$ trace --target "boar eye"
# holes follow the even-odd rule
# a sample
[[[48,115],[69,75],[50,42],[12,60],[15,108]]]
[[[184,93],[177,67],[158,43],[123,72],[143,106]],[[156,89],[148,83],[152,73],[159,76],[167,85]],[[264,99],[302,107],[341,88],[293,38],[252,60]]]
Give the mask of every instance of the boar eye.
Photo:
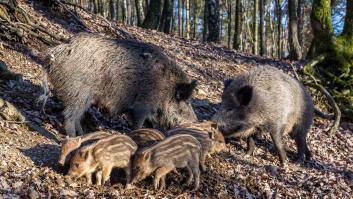
[[[78,168],[80,166],[78,165],[80,164],[76,163],[75,162],[74,167]]]

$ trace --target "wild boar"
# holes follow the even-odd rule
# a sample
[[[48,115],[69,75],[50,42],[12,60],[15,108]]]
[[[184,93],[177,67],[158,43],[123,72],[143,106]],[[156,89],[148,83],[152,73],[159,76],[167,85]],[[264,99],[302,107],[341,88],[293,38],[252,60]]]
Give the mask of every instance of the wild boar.
[[[297,153],[296,162],[301,163],[306,159],[310,159],[311,155],[306,141],[307,135],[313,122],[314,108],[313,102],[311,97],[301,84],[295,79],[275,68],[271,67],[260,67],[239,75],[233,79],[225,82],[225,88],[222,97],[222,108],[213,118],[219,125],[222,132],[228,137],[245,137],[252,136],[257,129],[262,131],[269,132],[276,148],[279,154],[279,158],[282,165],[286,164],[286,157],[285,148],[282,142],[282,135],[289,132],[294,139],[297,147]]]
[[[131,178],[131,169],[132,157],[135,153],[137,149],[136,143],[129,137],[125,135],[112,135],[108,137],[102,139],[90,145],[88,145],[79,149],[72,159],[70,163],[69,176],[76,178],[81,178],[79,177],[85,176],[88,184],[93,183],[91,178],[93,173],[96,172],[96,179],[98,185],[108,183],[110,178],[110,174],[113,168],[124,168],[126,175],[126,188],[130,188]]]
[[[128,117],[132,129],[141,128],[145,121],[159,128],[169,128],[185,121],[196,121],[197,119],[189,100],[196,85],[196,80],[191,81],[186,73],[182,71],[180,67],[158,47],[151,44],[142,43],[134,40],[118,40],[106,38],[95,34],[81,33],[71,39],[70,43],[59,45],[48,50],[45,60],[49,60],[45,67],[46,73],[56,92],[56,96],[62,100],[65,106],[63,113],[65,120],[65,132],[70,136],[82,135],[83,131],[80,122],[82,116],[92,103],[105,108],[112,114],[118,114],[125,113]],[[46,94],[48,93],[47,86],[43,86]]]
[[[202,155],[202,149],[200,144],[198,140],[192,136],[188,135],[174,135],[148,148],[141,151],[136,152],[133,162],[133,181],[134,183],[142,180],[154,172],[155,173],[154,180],[154,188],[156,189],[163,190],[165,186],[165,176],[170,172],[178,168],[187,168],[189,175],[186,182],[189,186],[194,178],[194,190],[197,190],[199,187],[200,176],[199,161]]]
[[[201,131],[208,132],[212,141],[212,147],[210,151],[211,154],[220,152],[226,149],[226,147],[225,140],[223,135],[219,130],[218,125],[216,122],[210,121],[203,121],[201,122],[188,122],[178,125],[173,129],[169,130],[168,132],[172,131],[175,129],[183,128],[200,130]]]
[[[185,134],[190,135],[194,137],[200,142],[202,149],[202,153],[203,155],[201,156],[200,163],[202,171],[206,171],[205,160],[206,160],[206,156],[223,150],[227,147],[225,145],[224,136],[222,141],[218,140],[215,139],[215,137],[214,133],[194,129],[182,128],[178,128],[169,131],[166,133],[168,137],[169,136],[181,134]]]
[[[58,162],[59,164],[63,166],[63,165],[68,164],[71,159],[73,154],[74,154],[76,149],[77,149],[81,146],[86,146],[84,145],[90,144],[103,138],[111,135],[111,133],[103,131],[99,131],[72,138],[68,137],[68,136],[62,141],[60,155]]]
[[[150,146],[158,142],[159,141],[164,140],[165,138],[164,134],[158,130],[154,129],[144,128],[145,129],[141,129],[135,130],[127,134],[138,146],[140,148],[142,148]]]

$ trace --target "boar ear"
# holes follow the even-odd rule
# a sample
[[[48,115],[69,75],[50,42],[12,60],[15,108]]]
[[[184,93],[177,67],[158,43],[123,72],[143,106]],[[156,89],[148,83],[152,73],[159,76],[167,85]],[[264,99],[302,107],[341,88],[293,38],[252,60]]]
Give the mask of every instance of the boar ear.
[[[224,90],[231,84],[233,80],[231,79],[227,79],[225,80],[224,80],[223,84],[224,82]]]
[[[208,132],[209,136],[212,140],[215,139],[215,133],[213,131],[209,131],[211,132]]]
[[[245,86],[243,87],[237,92],[236,97],[240,105],[247,106],[250,102],[252,98],[253,92],[253,88],[250,86]]]
[[[144,153],[143,153],[142,157],[144,161],[148,161],[150,158],[150,153],[146,152]]]
[[[141,56],[143,57],[143,59],[147,60],[151,59],[152,55],[151,53],[145,52],[144,54],[143,52]]]
[[[176,90],[175,96],[178,101],[185,100],[189,99],[191,96],[193,91],[197,85],[197,81],[195,80],[194,80],[189,84],[181,84],[177,85]]]
[[[218,130],[218,124],[216,122],[212,122],[211,125],[211,127]]]

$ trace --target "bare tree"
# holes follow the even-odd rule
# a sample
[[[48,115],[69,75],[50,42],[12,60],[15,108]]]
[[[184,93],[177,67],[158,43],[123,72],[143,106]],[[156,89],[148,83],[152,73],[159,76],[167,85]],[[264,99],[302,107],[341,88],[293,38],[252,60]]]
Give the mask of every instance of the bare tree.
[[[259,11],[260,21],[259,25],[260,43],[260,55],[262,56],[266,55],[265,37],[266,37],[265,33],[264,16],[265,4],[265,0],[259,0]]]
[[[235,27],[233,43],[233,48],[239,50],[241,46],[241,36],[242,26],[241,22],[242,14],[242,5],[241,0],[236,0],[236,5],[235,18],[235,22],[234,29]]]
[[[212,42],[219,42],[220,36],[220,15],[219,0],[205,0],[207,6],[208,22],[208,34],[207,41]]]
[[[231,34],[232,30],[231,32],[232,28],[232,1],[230,0],[228,0],[228,6],[227,4],[228,8],[227,12],[228,18],[228,40],[227,45],[228,43],[228,48],[230,48],[231,44]]]
[[[148,10],[144,21],[142,25],[143,28],[152,29],[157,29],[159,24],[161,13],[161,0],[152,0],[148,6]]]
[[[278,33],[277,40],[277,55],[279,59],[282,57],[282,42],[281,38],[282,30],[282,11],[281,7],[282,1],[280,0],[276,0],[276,6],[277,22],[277,35]]]
[[[290,44],[289,58],[294,60],[298,60],[302,58],[301,46],[300,45],[298,39],[298,30],[296,7],[296,1],[294,0],[288,0],[288,6],[289,26],[289,46]]]
[[[143,22],[144,18],[143,2],[142,0],[135,0],[136,13],[137,17],[137,22],[138,26],[141,26]]]
[[[174,0],[164,0],[162,15],[161,20],[159,27],[159,30],[166,33],[170,33],[171,29],[171,25],[173,12],[173,6]]]
[[[254,0],[253,17],[253,50],[252,50],[255,55],[258,53],[258,22],[257,24],[258,16],[258,4],[259,0]]]

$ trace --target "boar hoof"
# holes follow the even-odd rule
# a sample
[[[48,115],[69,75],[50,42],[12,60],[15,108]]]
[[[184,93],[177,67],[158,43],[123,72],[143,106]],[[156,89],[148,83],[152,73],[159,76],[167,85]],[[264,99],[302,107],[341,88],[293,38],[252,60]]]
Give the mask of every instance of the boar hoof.
[[[111,186],[111,184],[110,180],[106,180],[108,181],[105,181],[103,185],[106,186]]]
[[[133,189],[135,187],[131,184],[126,184],[125,187],[125,189]]]

